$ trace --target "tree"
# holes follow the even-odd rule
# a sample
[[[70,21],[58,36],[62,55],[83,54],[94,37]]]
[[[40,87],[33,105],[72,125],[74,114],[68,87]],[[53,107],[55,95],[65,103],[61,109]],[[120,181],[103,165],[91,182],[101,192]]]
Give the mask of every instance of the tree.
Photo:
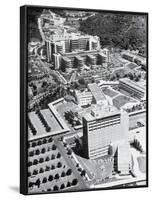
[[[81,175],[81,176],[85,176],[86,175],[86,171],[84,170],[82,170]]]
[[[45,132],[50,132],[51,130],[51,129],[48,125],[45,130],[47,131]]]
[[[85,85],[85,81],[84,78],[81,78],[77,81],[80,83],[78,84]]]
[[[36,155],[39,155],[40,154],[40,150],[38,148],[35,152]]]
[[[48,84],[45,80],[44,82],[43,80],[41,88],[42,87],[43,88],[48,86]]]
[[[42,148],[41,153],[43,153],[43,155],[46,151],[46,149],[44,148]]]
[[[37,175],[38,174],[38,170],[35,169],[33,172],[33,175]]]
[[[66,175],[67,174],[63,171],[61,174],[61,177],[65,177]]]
[[[51,170],[54,170],[55,168],[55,166],[53,165],[51,165]]]
[[[30,151],[29,154],[29,156],[32,156],[30,157],[34,156],[34,151]]]
[[[52,146],[52,150],[56,150],[56,145],[54,143]]]
[[[61,156],[61,155],[58,151],[57,158],[60,158]]]
[[[66,175],[69,175],[67,176],[71,175],[72,171],[71,169],[68,169],[66,173]]]
[[[60,189],[64,189],[65,187],[65,185],[63,184],[61,184]]]
[[[60,162],[58,162],[57,167],[60,168],[62,167],[62,163]]]
[[[128,74],[128,78],[131,80],[133,80],[134,76],[130,71]]]
[[[28,163],[28,167],[32,166],[32,162],[30,160]]]
[[[50,157],[48,155],[45,160],[45,161],[49,161],[50,159]]]
[[[47,139],[43,139],[43,144],[46,144],[47,143]]]
[[[39,173],[43,173],[44,171],[44,169],[42,168],[40,168]]]
[[[45,171],[50,171],[50,167],[48,166],[46,166]]]
[[[51,136],[48,141],[49,142],[51,143],[53,140]]]
[[[77,185],[78,181],[77,179],[73,179],[72,184],[73,185]]]
[[[72,150],[70,149],[68,149],[67,154],[70,155],[72,154]]]
[[[47,182],[47,178],[45,177],[44,176],[42,183],[46,183]]]
[[[32,147],[35,147],[36,146],[36,142],[32,142]]]
[[[59,179],[59,174],[57,173],[54,178],[57,179]]]
[[[44,158],[40,158],[39,161],[39,163],[43,163],[44,162]]]
[[[38,187],[39,189],[40,186],[41,181],[40,180],[39,177],[35,183],[35,185],[39,186]]]
[[[52,153],[51,160],[54,160],[55,159],[55,155],[53,154]]]
[[[54,191],[58,191],[59,189],[59,188],[56,184],[53,188]]]
[[[37,144],[37,145],[41,146],[39,145],[42,145],[42,141],[40,139]]]
[[[51,175],[50,174],[48,180],[51,181],[53,180],[53,176]]]
[[[34,159],[33,164],[33,165],[37,165],[38,164],[38,160],[36,159]]]
[[[70,187],[71,185],[72,184],[68,181],[67,183],[67,187]]]
[[[34,184],[33,182],[29,182],[29,187],[32,188]]]

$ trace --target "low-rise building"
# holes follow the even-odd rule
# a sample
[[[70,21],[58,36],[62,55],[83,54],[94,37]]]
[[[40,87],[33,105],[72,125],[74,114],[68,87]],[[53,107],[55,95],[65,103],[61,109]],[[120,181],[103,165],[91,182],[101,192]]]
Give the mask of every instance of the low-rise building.
[[[139,85],[139,83],[133,81],[127,78],[123,78],[119,80],[119,85],[120,89],[122,89],[128,92],[133,95],[139,99],[142,99],[140,98],[144,97],[146,90],[144,86]]]
[[[131,157],[130,146],[128,142],[124,141],[124,142],[119,143],[117,147],[116,154],[115,170],[119,173],[121,174],[119,175],[126,175],[130,174],[131,169],[132,171]]]
[[[84,91],[82,92],[76,91],[75,94],[76,100],[78,104],[78,105],[82,106],[86,106],[91,104],[93,99],[93,97],[92,93],[88,91]]]

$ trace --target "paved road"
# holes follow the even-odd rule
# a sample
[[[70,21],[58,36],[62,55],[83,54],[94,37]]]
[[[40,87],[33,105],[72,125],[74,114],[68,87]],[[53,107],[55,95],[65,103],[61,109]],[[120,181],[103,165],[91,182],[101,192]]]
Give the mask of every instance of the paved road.
[[[129,117],[130,125],[135,124],[136,124],[136,122],[141,120],[142,122],[142,120],[145,121],[146,121],[146,112],[142,113],[135,115]]]

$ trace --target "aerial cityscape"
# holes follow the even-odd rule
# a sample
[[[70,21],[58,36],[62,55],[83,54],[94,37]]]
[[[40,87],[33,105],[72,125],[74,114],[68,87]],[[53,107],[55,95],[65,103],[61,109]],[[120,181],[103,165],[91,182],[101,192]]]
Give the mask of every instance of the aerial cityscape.
[[[34,8],[29,8],[28,13],[28,164],[28,191],[30,194],[35,193],[46,193],[100,189],[111,188],[118,188],[146,186],[147,182],[147,162],[146,117],[147,113],[146,109],[147,101],[146,89],[147,81],[147,56],[146,47],[147,36],[146,17],[145,15],[113,13],[108,12],[73,10]]]

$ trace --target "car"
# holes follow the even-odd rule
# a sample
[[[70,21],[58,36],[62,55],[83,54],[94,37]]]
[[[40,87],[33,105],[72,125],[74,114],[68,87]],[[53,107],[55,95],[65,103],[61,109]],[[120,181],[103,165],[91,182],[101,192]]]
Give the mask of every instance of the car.
[[[141,133],[139,132],[141,131],[136,131],[137,134]]]

